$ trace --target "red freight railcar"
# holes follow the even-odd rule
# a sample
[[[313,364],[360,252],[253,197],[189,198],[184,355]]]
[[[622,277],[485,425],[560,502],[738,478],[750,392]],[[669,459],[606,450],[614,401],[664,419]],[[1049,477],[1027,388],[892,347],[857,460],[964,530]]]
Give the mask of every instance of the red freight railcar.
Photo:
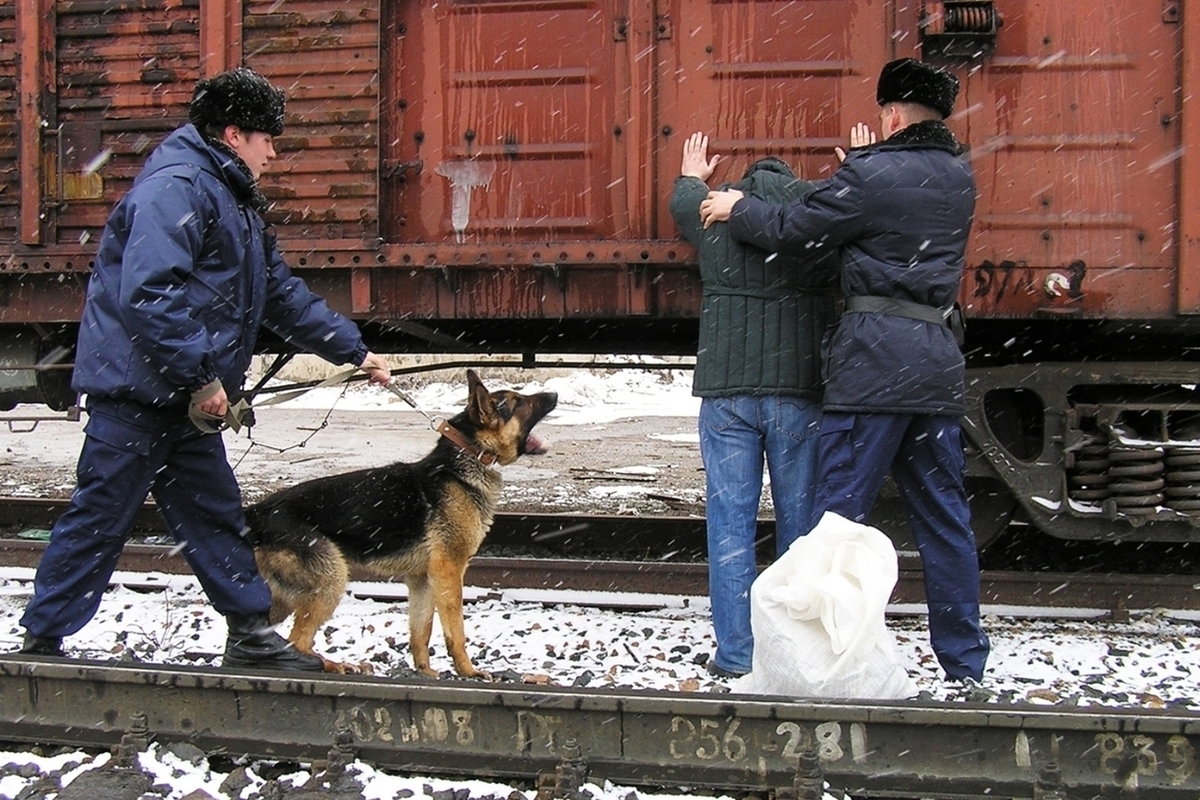
[[[1172,0],[994,0],[450,0],[446,2],[291,0],[15,0],[0,9],[0,359],[13,369],[0,375],[0,398],[67,402],[64,370],[26,368],[70,346],[96,238],[106,214],[158,140],[182,122],[194,80],[241,63],[288,88],[287,131],[276,143],[283,155],[265,182],[282,243],[296,271],[362,325],[376,349],[392,351],[687,353],[694,347],[699,294],[693,251],[679,241],[666,209],[683,138],[694,129],[710,132],[730,178],[762,154],[782,155],[807,177],[828,175],[851,124],[874,118],[873,79],[887,59],[910,54],[942,62],[959,74],[964,88],[951,128],[969,145],[981,192],[961,300],[967,311],[972,406],[967,421],[977,525],[985,542],[1016,512],[1051,534],[1071,538],[1200,540],[1200,369],[1195,362],[1200,340],[1200,124],[1185,124],[1200,102],[1200,61],[1188,35],[1200,30],[1200,6]]]

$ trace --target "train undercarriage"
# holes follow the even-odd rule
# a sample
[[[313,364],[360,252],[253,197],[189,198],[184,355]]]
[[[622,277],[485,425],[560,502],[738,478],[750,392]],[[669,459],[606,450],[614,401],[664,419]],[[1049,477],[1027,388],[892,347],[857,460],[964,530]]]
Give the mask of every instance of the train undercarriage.
[[[1007,327],[990,320],[974,327],[974,340],[968,339],[967,413],[963,424],[974,529],[981,550],[994,543],[1013,521],[1024,522],[1049,535],[1068,540],[1172,542],[1200,541],[1200,363],[1185,360],[1192,348],[1190,326],[1145,325],[1140,335],[1117,345],[1102,325],[1055,326],[1039,332],[1036,323],[1024,324],[1025,336],[998,340]],[[373,350],[392,353],[460,353],[465,359],[504,356],[527,367],[544,366],[550,354],[694,355],[696,320],[659,318],[640,320],[581,320],[373,321],[362,325]],[[69,385],[75,325],[6,325],[0,332],[0,407],[10,410],[18,403],[41,403],[56,411],[68,411],[78,402]],[[872,522],[893,534],[902,548],[908,544],[903,515],[893,491],[887,486]],[[1089,360],[1083,353],[1087,342],[1094,352],[1120,352],[1131,360]],[[1002,363],[1001,352],[1023,347],[1028,359]],[[259,344],[264,352],[286,352],[282,343],[267,337]],[[1171,358],[1150,359],[1152,352]]]

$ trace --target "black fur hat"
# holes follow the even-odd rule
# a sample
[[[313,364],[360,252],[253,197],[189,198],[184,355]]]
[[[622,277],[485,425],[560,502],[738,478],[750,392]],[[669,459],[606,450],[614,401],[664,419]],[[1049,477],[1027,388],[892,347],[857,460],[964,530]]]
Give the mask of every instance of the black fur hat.
[[[944,119],[950,115],[959,90],[959,81],[954,75],[938,67],[910,58],[905,58],[888,62],[882,69],[877,86],[877,103],[882,106],[890,102],[903,102],[916,103],[936,110]]]
[[[233,125],[248,131],[258,131],[277,136],[283,133],[285,98],[283,91],[271,85],[265,77],[247,68],[237,68],[200,81],[196,85],[189,109],[189,120],[202,131],[211,124],[221,127]]]

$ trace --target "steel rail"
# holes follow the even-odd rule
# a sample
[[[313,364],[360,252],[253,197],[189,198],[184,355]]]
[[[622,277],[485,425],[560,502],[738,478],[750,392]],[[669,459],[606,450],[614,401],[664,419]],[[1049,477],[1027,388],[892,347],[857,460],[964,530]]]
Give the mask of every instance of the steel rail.
[[[702,517],[686,516],[622,516],[597,514],[500,512],[496,516],[488,540],[514,543],[551,544],[576,537],[585,537],[593,544],[609,542],[612,548],[635,549],[643,538],[646,544],[661,550],[673,539],[685,540],[696,548],[703,547],[705,521]],[[24,529],[48,529],[69,506],[69,498],[0,497],[0,529],[15,532]],[[136,516],[131,529],[134,533],[146,534],[165,533],[165,528],[154,504],[147,501]],[[774,531],[774,521],[760,520],[759,525],[760,536],[766,536]]]
[[[1138,609],[1200,610],[1200,579],[1188,576],[1158,576],[1035,572],[983,571],[981,579],[981,598],[984,605],[1048,609],[1091,609],[1118,617]],[[472,560],[465,578],[469,586],[500,589],[542,589],[707,596],[708,566],[703,563],[582,559],[478,557]],[[127,543],[117,569],[133,573],[189,574],[191,569],[172,547]],[[890,599],[893,604],[918,604],[924,602],[923,576],[918,561],[903,558],[898,581]],[[0,567],[37,567],[45,542],[0,538]],[[351,576],[358,581],[379,580],[357,570]],[[358,593],[370,597],[369,589]]]
[[[788,789],[817,775],[855,797],[1032,797],[1059,789],[1074,797],[1134,790],[1139,797],[1194,799],[1200,791],[1196,752],[1200,744],[1200,712],[1072,709],[1016,704],[1002,707],[960,704],[829,702],[751,696],[592,690],[454,681],[402,681],[360,676],[287,677],[245,670],[130,666],[0,655],[0,723],[8,740],[55,743],[77,747],[113,745],[133,731],[162,742],[186,740],[205,750],[274,758],[320,759],[348,730],[357,757],[381,767],[420,773],[529,779],[556,772],[566,762],[585,765],[588,779],[640,786],[700,786],[714,790]]]

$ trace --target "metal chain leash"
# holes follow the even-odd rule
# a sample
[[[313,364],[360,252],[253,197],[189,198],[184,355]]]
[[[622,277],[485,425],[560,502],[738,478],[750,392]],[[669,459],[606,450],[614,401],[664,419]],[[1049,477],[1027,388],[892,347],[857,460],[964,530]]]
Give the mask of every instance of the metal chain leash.
[[[352,378],[359,370],[355,368],[337,373],[329,378],[310,387],[282,393],[254,405],[253,408],[282,403],[296,398],[314,389],[338,384],[342,384],[342,388],[338,396],[325,414],[319,425],[312,429],[304,439],[297,443],[282,447],[262,443],[254,438],[251,426],[246,426],[247,434],[250,444],[237,460],[232,468],[236,472],[240,465],[255,447],[265,448],[277,454],[281,454],[294,449],[304,448],[317,433],[326,428],[339,400],[343,398],[351,384]],[[393,394],[425,417],[433,430],[437,430],[443,419],[432,416],[419,406],[413,398],[396,384],[394,378],[383,387]]]

